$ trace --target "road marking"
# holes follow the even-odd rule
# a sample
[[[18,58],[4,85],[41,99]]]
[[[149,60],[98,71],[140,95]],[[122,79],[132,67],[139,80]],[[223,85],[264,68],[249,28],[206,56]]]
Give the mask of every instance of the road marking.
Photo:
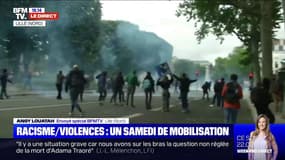
[[[136,113],[134,114],[133,114],[121,117],[122,118],[133,118],[145,115],[142,113]],[[158,111],[162,110],[162,107],[158,107],[160,108],[156,108],[149,110],[152,111]],[[170,108],[176,107],[174,105],[170,105]]]
[[[159,107],[157,108],[152,109],[149,111],[161,111],[163,107]],[[170,105],[170,108],[176,107],[174,105]]]
[[[69,106],[72,104],[68,103],[66,104],[61,104],[47,105],[35,106],[19,107],[2,108],[1,107],[0,111],[5,111],[20,110],[33,109],[48,108],[60,107],[65,106]],[[100,102],[97,101],[95,102],[91,102],[79,103],[82,104],[95,104]]]
[[[121,117],[119,118],[133,118],[138,117],[144,115],[143,113],[137,113],[133,114]]]

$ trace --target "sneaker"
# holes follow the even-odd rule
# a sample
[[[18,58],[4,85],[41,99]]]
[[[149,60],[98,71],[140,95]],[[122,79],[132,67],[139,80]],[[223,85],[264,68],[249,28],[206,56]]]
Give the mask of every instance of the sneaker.
[[[214,105],[212,104],[210,104],[209,107],[214,107]]]

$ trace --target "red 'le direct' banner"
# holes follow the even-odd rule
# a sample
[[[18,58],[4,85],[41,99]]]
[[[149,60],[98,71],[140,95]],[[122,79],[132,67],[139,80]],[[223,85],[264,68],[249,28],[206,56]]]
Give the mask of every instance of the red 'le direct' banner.
[[[29,20],[57,20],[59,19],[59,15],[58,12],[45,12],[43,13],[29,13]]]

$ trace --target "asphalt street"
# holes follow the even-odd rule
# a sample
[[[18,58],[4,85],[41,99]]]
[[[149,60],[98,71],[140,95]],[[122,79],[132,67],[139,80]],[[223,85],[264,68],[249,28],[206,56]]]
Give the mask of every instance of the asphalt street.
[[[223,110],[219,107],[209,107],[211,101],[203,100],[201,99],[202,95],[201,91],[191,91],[189,95],[189,102],[190,113],[185,113],[181,112],[181,105],[177,94],[172,93],[170,107],[170,112],[162,112],[162,100],[160,93],[156,93],[153,98],[151,110],[146,110],[144,103],[144,96],[143,92],[138,92],[135,96],[135,108],[124,105],[116,105],[109,102],[110,98],[110,93],[103,105],[99,105],[97,92],[87,91],[84,96],[84,100],[80,104],[84,112],[82,118],[106,118],[125,117],[129,118],[130,123],[223,123]],[[18,94],[12,92],[10,99],[0,100],[0,138],[7,138],[12,137],[13,118],[47,118],[45,117],[54,118],[81,117],[77,109],[72,116],[67,115],[70,110],[70,102],[68,94],[64,93],[63,100],[56,100],[55,91],[47,91],[45,92],[16,93]],[[246,100],[242,100],[242,106],[238,118],[238,123],[252,123],[253,121],[251,111]]]

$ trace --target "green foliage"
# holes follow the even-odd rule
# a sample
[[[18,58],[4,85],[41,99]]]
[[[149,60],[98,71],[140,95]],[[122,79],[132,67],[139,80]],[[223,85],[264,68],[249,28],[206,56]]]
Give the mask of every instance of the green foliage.
[[[272,21],[273,32],[275,28],[279,28],[279,24],[282,19],[280,11],[281,5],[280,0],[272,0],[272,3],[269,4],[272,5],[272,10],[268,10],[268,13],[264,13],[261,9],[263,2],[267,2],[269,1],[257,0],[214,0],[184,0],[179,6],[177,12],[177,16],[182,16],[186,17],[188,21],[193,20],[195,21],[195,26],[199,26],[198,30],[195,32],[197,39],[199,42],[203,39],[209,34],[215,34],[219,40],[223,41],[223,35],[230,34],[234,34],[241,40],[251,53],[249,57],[254,58],[254,62],[258,61],[258,50],[261,39],[261,31],[268,35],[263,37],[269,37],[268,33],[264,32],[269,29],[269,35],[272,29],[271,26],[266,28],[266,30],[261,30],[262,26],[264,26]],[[263,74],[268,75],[270,69],[272,72],[272,66],[270,65],[272,62],[272,57],[269,57],[263,61]],[[267,57],[270,53],[271,40],[262,39],[262,46],[266,46],[263,49],[263,57]],[[272,18],[267,20],[265,23],[262,23],[261,19],[270,14],[272,14]],[[249,58],[245,58],[240,61],[242,63],[249,63]],[[256,72],[259,72],[259,66],[255,66]]]
[[[229,78],[232,73],[235,73],[239,75],[239,77],[247,77],[248,73],[251,71],[250,62],[248,55],[249,55],[247,50],[243,47],[236,47],[233,51],[228,57],[224,58],[220,58],[220,57],[215,60],[215,65],[213,69],[212,78],[215,79],[220,79],[221,77],[228,78]]]
[[[51,72],[66,66],[72,65],[75,63],[79,64],[81,68],[89,72],[94,71],[94,63],[96,62],[101,46],[100,29],[101,31],[101,6],[98,0],[72,1],[48,1],[26,0],[19,1],[15,0],[9,1],[0,1],[0,13],[4,16],[0,16],[2,22],[8,22],[1,25],[0,36],[0,42],[2,50],[0,48],[0,57],[8,61],[8,63],[13,71],[17,73],[19,69],[19,65],[21,54],[24,61],[24,69],[26,70],[30,68],[30,64],[35,64],[35,66],[41,66],[41,71],[45,68],[42,64],[44,64],[45,58],[48,54],[48,66]],[[12,12],[12,8],[17,7],[43,7],[48,11],[59,12],[59,21],[47,21],[47,26],[43,28],[31,27],[26,27],[16,28],[11,25],[13,20],[15,20],[15,16]]]

